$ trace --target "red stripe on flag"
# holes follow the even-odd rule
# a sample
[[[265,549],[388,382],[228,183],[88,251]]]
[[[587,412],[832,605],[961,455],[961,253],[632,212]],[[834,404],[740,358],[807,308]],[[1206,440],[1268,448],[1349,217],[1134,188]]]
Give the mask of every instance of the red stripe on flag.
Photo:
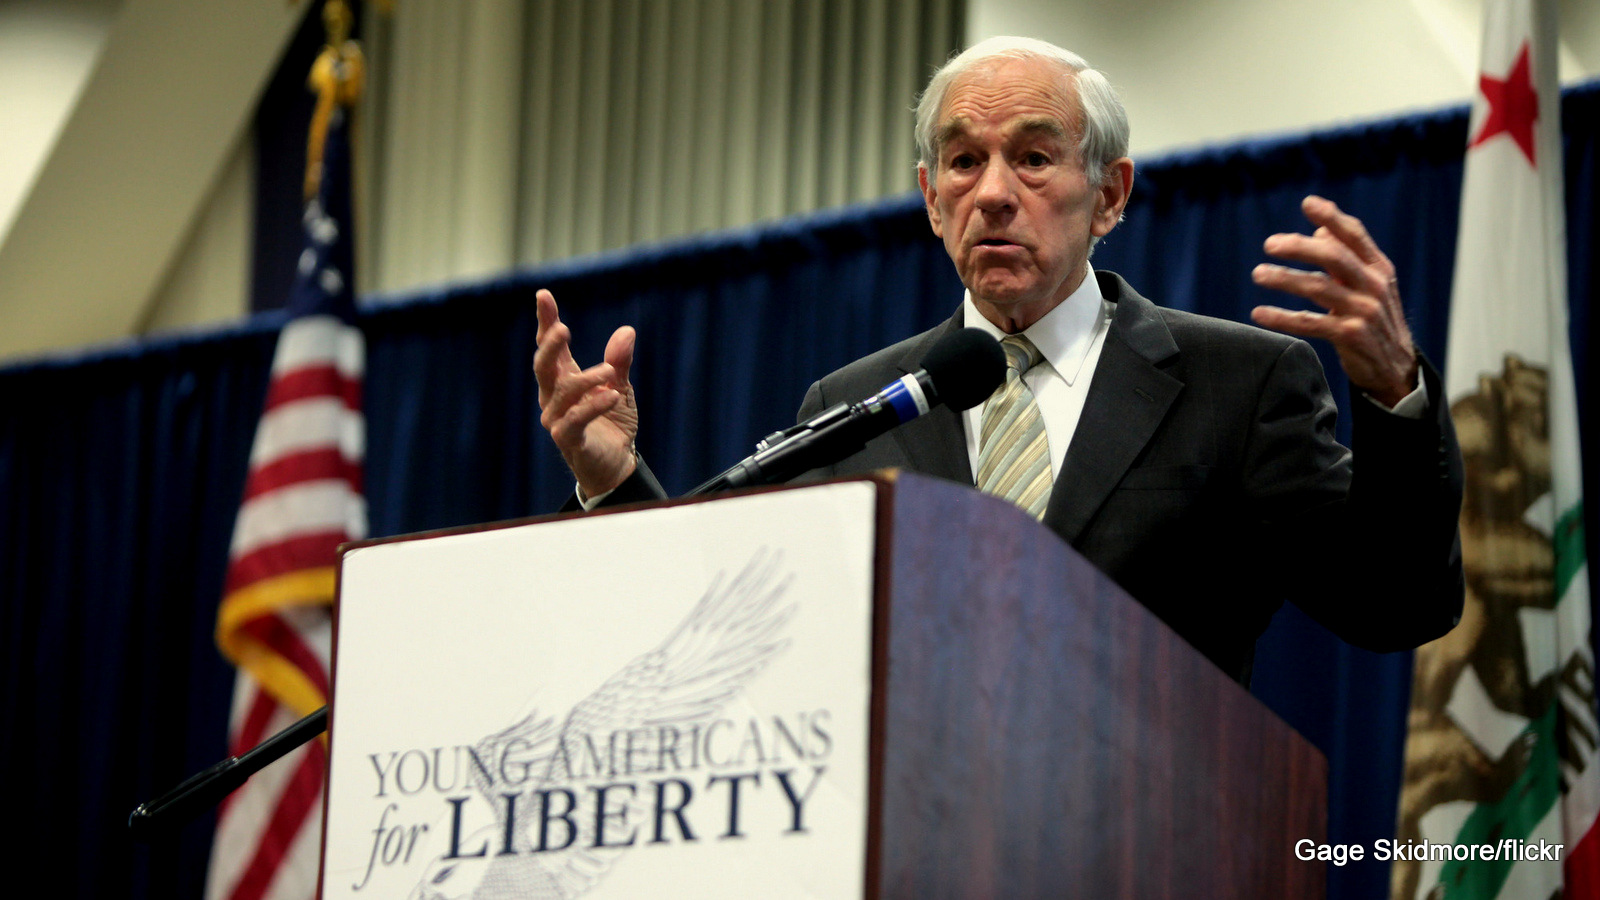
[[[225,585],[225,595],[233,593],[264,579],[303,569],[335,565],[337,561],[337,548],[339,544],[350,539],[350,535],[343,529],[298,535],[261,547],[233,561],[228,570]]]
[[[314,810],[321,794],[326,766],[325,748],[320,740],[313,740],[287,784],[261,834],[255,851],[230,895],[230,900],[259,900],[266,895],[284,857]]]
[[[253,696],[243,722],[235,735],[230,745],[230,755],[239,755],[257,746],[266,735],[266,731],[279,705],[276,701],[258,685],[252,685],[251,689]]]
[[[264,414],[282,405],[300,400],[322,397],[333,397],[342,399],[346,407],[355,411],[361,411],[362,382],[358,378],[346,378],[334,365],[314,364],[296,368],[275,377],[270,385],[264,408]]]
[[[323,447],[284,455],[251,471],[248,478],[244,498],[246,502],[275,490],[310,481],[333,479],[346,481],[356,493],[362,492],[362,467],[360,463],[346,458],[337,447]]]
[[[1593,824],[1567,855],[1563,863],[1564,881],[1563,897],[1567,900],[1600,900],[1600,839],[1597,835],[1597,828]]]
[[[325,700],[329,694],[328,675],[324,664],[306,645],[297,631],[277,615],[270,615],[249,621],[240,629],[277,653],[301,671]]]

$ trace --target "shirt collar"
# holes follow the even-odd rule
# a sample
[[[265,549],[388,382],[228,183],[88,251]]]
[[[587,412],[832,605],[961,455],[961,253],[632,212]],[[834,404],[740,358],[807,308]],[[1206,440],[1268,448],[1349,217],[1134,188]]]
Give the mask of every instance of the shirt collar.
[[[1104,298],[1092,269],[1088,269],[1080,286],[1067,298],[1022,332],[1040,351],[1043,357],[1070,386],[1081,372],[1103,318]],[[963,325],[980,328],[998,339],[1007,336],[978,311],[968,290],[963,299]]]

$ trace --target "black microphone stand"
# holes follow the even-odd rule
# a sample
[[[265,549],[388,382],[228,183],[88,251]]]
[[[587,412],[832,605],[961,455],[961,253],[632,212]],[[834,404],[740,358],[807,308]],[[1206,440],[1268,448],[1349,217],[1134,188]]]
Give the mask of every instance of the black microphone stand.
[[[328,708],[325,706],[274,735],[240,756],[228,758],[198,773],[159,797],[136,807],[129,816],[129,829],[136,838],[147,840],[164,829],[182,824],[204,809],[214,806],[256,772],[323,733],[327,728]]]

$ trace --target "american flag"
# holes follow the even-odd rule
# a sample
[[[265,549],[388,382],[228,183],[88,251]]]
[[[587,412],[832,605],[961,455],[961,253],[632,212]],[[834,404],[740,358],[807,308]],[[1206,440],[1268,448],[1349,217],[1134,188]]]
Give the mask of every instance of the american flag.
[[[354,319],[348,150],[342,110],[334,110],[328,127],[319,190],[304,208],[304,246],[289,301],[290,318],[278,339],[266,401],[253,446],[245,493],[233,535],[225,593],[219,613],[217,639],[224,653],[239,667],[230,727],[230,753],[235,756],[327,703],[337,546],[366,535],[366,513],[361,484],[365,437],[360,403],[365,343]],[[207,900],[308,900],[317,895],[326,746],[319,738],[263,770],[227,799],[219,812],[207,885]]]

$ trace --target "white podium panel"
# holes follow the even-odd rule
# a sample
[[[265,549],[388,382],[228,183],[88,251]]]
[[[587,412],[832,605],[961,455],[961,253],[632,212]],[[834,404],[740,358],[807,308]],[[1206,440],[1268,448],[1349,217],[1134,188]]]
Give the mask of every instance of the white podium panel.
[[[341,571],[323,880],[324,898],[842,898],[862,896],[865,875],[876,485],[852,482],[671,507],[372,543],[345,552]]]

